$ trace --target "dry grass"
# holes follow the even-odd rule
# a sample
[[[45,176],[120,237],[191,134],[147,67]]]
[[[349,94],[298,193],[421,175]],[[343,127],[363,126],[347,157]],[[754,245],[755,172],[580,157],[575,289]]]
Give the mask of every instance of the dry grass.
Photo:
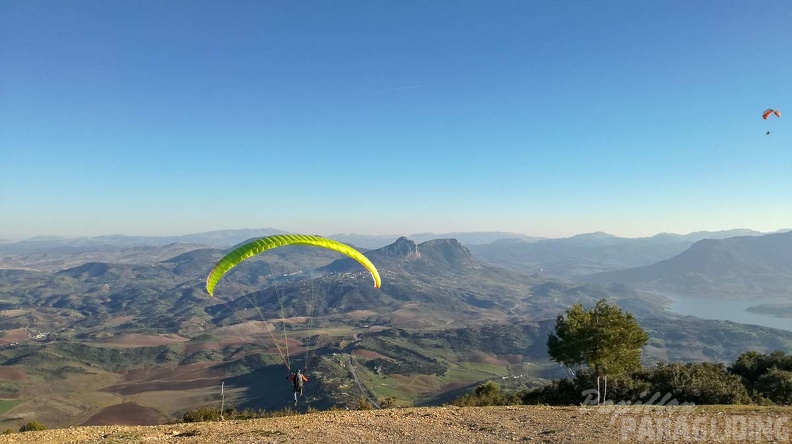
[[[16,367],[12,366],[7,366],[3,367],[0,367],[0,380],[15,381],[22,381],[27,379],[27,374],[22,370]]]
[[[351,320],[357,321],[368,318],[373,317],[379,314],[375,312],[370,310],[354,310],[344,314],[345,317]]]
[[[108,328],[113,328],[136,319],[136,316],[127,315],[129,316],[119,316],[109,319],[101,325]]]
[[[132,334],[124,334],[115,336],[99,341],[98,345],[100,344],[120,348],[129,348],[146,347],[179,343],[189,341],[189,339],[175,334],[154,335]]]
[[[5,316],[11,318],[12,318],[24,315],[30,312],[28,311],[30,310],[22,309],[10,309],[8,310],[0,310],[0,316]]]
[[[399,390],[405,392],[405,393],[418,394],[431,392],[436,390],[444,384],[441,381],[438,377],[425,375],[417,376],[396,375],[393,379],[399,382]]]
[[[6,330],[0,339],[0,345],[4,345],[8,344],[21,342],[27,340],[29,336],[28,332],[20,327],[19,329]]]
[[[120,404],[116,404],[103,409],[89,417],[82,425],[157,425],[167,421],[167,417],[158,410],[150,407],[144,407],[132,402],[127,402]]]
[[[358,356],[365,359],[382,359],[386,360],[393,361],[393,359],[374,351],[367,350],[363,349],[355,349],[350,353],[354,356]]]
[[[505,367],[509,365],[509,362],[499,359],[496,357],[486,353],[478,351],[475,351],[467,354],[467,361],[474,363],[485,364]]]

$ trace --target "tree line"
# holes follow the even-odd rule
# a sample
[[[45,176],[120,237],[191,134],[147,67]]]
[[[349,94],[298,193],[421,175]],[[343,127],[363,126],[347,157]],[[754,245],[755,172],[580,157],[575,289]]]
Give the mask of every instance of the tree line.
[[[648,342],[648,336],[631,314],[602,299],[588,309],[577,303],[556,319],[555,331],[548,336],[547,344],[549,356],[556,362],[577,370],[572,378],[557,380],[543,387],[514,393],[503,393],[495,382],[489,382],[452,402],[458,406],[528,404],[566,405],[601,404],[608,401],[625,404],[677,405],[682,404],[733,404],[792,405],[792,356],[779,351],[767,354],[752,351],[741,354],[730,367],[721,363],[659,363],[652,368],[641,366],[641,348]]]

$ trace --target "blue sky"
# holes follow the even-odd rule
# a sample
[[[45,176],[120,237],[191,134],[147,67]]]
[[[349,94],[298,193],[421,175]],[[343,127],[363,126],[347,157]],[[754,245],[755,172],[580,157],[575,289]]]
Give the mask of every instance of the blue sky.
[[[38,235],[181,234],[221,229],[272,227],[296,232],[384,234],[463,231],[509,231],[554,238],[598,230],[629,237],[740,227],[767,231],[792,227],[792,4],[750,1],[403,1],[68,1],[6,0],[0,6],[0,240]],[[774,107],[791,116],[763,121],[761,112]]]

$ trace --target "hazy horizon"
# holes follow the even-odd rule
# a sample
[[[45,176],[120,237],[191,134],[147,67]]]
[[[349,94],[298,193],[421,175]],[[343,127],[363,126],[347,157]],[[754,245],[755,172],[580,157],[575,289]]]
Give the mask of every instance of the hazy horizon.
[[[167,235],[253,226],[278,227],[319,234],[504,231],[542,237],[565,237],[597,230],[625,237],[644,237],[663,232],[685,233],[747,227],[765,233],[792,225],[792,127],[788,124],[792,110],[791,8],[784,2],[703,1],[617,2],[418,2],[235,2],[232,8],[224,4],[176,0],[167,2],[1,1],[0,90],[0,238],[21,239],[42,235],[73,237],[104,234]],[[779,109],[783,117],[761,118],[766,108]]]
[[[383,233],[331,232],[298,231],[280,227],[261,227],[259,228],[228,228],[224,229],[156,234],[124,233],[120,232],[77,235],[62,235],[42,234],[16,238],[0,235],[0,242],[17,242],[31,239],[42,238],[65,239],[88,238],[107,236],[126,236],[133,237],[138,236],[149,237],[174,237],[226,231],[253,230],[278,230],[293,233],[307,233],[325,236],[389,236],[434,235],[460,233],[507,233],[539,238],[554,239],[568,238],[573,236],[599,233],[603,233],[621,238],[645,238],[662,234],[685,235],[701,232],[712,232],[742,230],[748,230],[768,234],[792,230],[792,228],[781,228],[769,230],[760,230],[742,227],[713,230],[697,230],[686,232],[677,232],[663,231],[646,235],[632,236],[624,236],[617,233],[605,231],[587,231],[557,236],[543,236],[530,233],[502,230],[482,230],[460,231],[455,230],[425,231]]]

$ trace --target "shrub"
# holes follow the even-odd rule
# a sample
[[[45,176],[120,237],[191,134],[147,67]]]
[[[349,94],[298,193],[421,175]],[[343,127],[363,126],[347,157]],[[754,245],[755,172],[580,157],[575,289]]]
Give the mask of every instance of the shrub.
[[[784,405],[792,405],[792,371],[781,370],[776,367],[775,366],[758,378],[756,386],[760,393],[775,404]]]
[[[38,421],[32,421],[20,427],[19,431],[22,432],[35,431],[39,431],[46,430],[46,426],[37,422]]]
[[[751,403],[751,399],[739,376],[729,373],[724,364],[703,363],[671,364],[660,364],[650,377],[653,391],[658,391],[663,394],[670,394],[680,402],[691,402],[699,405],[724,404],[746,404]]]
[[[564,379],[553,381],[549,384],[544,386],[523,392],[521,396],[522,403],[528,405],[578,405],[582,402],[581,392],[574,380]]]
[[[779,351],[767,355],[752,351],[741,354],[729,369],[731,373],[740,376],[745,386],[751,393],[754,402],[761,403],[773,402],[777,404],[792,404],[792,388],[790,388],[792,367],[792,355],[787,355]]]
[[[370,410],[373,408],[372,406],[367,399],[363,396],[361,396],[358,400],[358,405],[355,410]]]
[[[660,364],[654,369],[642,369],[626,374],[607,378],[607,398],[616,402],[646,402],[658,392],[663,399],[668,395],[679,403],[687,402],[697,404],[750,404],[751,399],[739,376],[729,373],[724,365],[707,363],[671,364]],[[555,381],[548,385],[522,393],[523,404],[575,405],[582,402],[587,404],[596,403],[597,390],[596,379],[591,369],[581,369],[573,379]],[[776,391],[781,398],[784,392],[782,378],[776,377],[774,387],[779,387]]]
[[[520,404],[520,398],[515,394],[508,394],[501,391],[499,387],[495,382],[490,381],[474,389],[474,393],[470,393],[463,396],[452,402],[453,405],[461,407],[468,406],[498,406]]]
[[[396,407],[396,402],[395,398],[391,397],[386,397],[386,398],[379,400],[379,404],[382,409],[392,408]]]
[[[184,413],[182,420],[184,422],[196,422],[215,421],[220,420],[223,415],[220,409],[206,406],[199,407],[201,408]]]

